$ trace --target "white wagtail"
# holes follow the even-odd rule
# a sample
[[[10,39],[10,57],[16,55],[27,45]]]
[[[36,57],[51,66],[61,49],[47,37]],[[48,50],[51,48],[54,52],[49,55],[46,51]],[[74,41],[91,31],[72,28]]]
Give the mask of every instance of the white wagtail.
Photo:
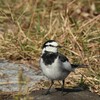
[[[64,89],[64,85],[65,79],[70,73],[71,72],[75,70],[75,68],[83,67],[84,65],[75,64],[71,64],[66,56],[65,56],[58,52],[58,48],[60,47],[56,41],[54,40],[50,40],[46,41],[43,45],[42,50],[42,54],[40,60],[40,65],[43,72],[46,77],[51,80],[51,84],[47,92],[45,93],[48,94],[50,93],[50,90],[53,84],[54,84],[54,80],[61,80],[62,82],[62,93]]]

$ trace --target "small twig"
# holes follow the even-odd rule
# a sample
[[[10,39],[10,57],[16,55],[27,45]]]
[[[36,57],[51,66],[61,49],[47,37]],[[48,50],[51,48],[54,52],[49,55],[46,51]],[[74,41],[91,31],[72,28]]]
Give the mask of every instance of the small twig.
[[[84,27],[85,27],[94,21],[96,21],[100,19],[100,15],[97,16],[90,20],[86,23],[81,26],[80,27],[78,31],[78,33],[84,29]]]
[[[83,73],[78,72],[90,83],[93,87],[95,85],[87,76],[82,74]],[[98,82],[100,82],[100,80],[98,80],[94,78],[92,79]]]
[[[0,85],[4,85],[13,84],[20,84],[18,83],[22,84],[26,84],[26,82],[24,81],[19,81],[21,82],[15,81],[12,81],[8,82],[0,82]]]

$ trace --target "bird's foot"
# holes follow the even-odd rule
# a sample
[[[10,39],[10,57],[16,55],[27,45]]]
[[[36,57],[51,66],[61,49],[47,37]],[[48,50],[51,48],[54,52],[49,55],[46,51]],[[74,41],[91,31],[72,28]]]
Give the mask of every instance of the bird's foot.
[[[62,87],[61,94],[64,95],[66,94],[64,90],[66,89],[64,87],[63,89]]]
[[[50,94],[50,91],[45,91],[47,92],[43,93],[43,95],[47,95]]]

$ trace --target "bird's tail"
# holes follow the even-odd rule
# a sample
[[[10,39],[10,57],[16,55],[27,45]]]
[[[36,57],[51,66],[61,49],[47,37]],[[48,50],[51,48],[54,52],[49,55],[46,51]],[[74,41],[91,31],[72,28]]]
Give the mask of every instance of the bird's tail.
[[[89,65],[79,64],[71,64],[72,68],[87,68],[88,66]]]

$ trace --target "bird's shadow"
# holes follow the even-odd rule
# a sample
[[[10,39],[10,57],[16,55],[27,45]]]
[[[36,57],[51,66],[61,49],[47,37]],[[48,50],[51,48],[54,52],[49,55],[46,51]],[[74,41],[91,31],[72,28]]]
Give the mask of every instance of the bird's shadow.
[[[79,86],[75,86],[77,87],[68,88],[64,88],[62,92],[62,88],[52,88],[49,94],[51,94],[52,96],[52,94],[61,92],[61,94],[65,95],[71,93],[72,92],[76,92],[74,93],[84,91],[89,89],[87,88],[86,88]],[[44,92],[43,95],[45,94]],[[47,95],[47,94],[46,93],[46,95]]]
[[[79,88],[65,88],[64,87],[63,92],[79,92],[84,90],[80,88]],[[54,88],[58,91],[62,91],[62,88]]]
[[[86,86],[84,87],[79,85],[79,86],[74,87],[70,88],[65,88],[64,87],[63,92],[67,93],[74,92],[78,92],[88,90],[88,87]],[[54,88],[58,91],[62,91],[62,88]]]

